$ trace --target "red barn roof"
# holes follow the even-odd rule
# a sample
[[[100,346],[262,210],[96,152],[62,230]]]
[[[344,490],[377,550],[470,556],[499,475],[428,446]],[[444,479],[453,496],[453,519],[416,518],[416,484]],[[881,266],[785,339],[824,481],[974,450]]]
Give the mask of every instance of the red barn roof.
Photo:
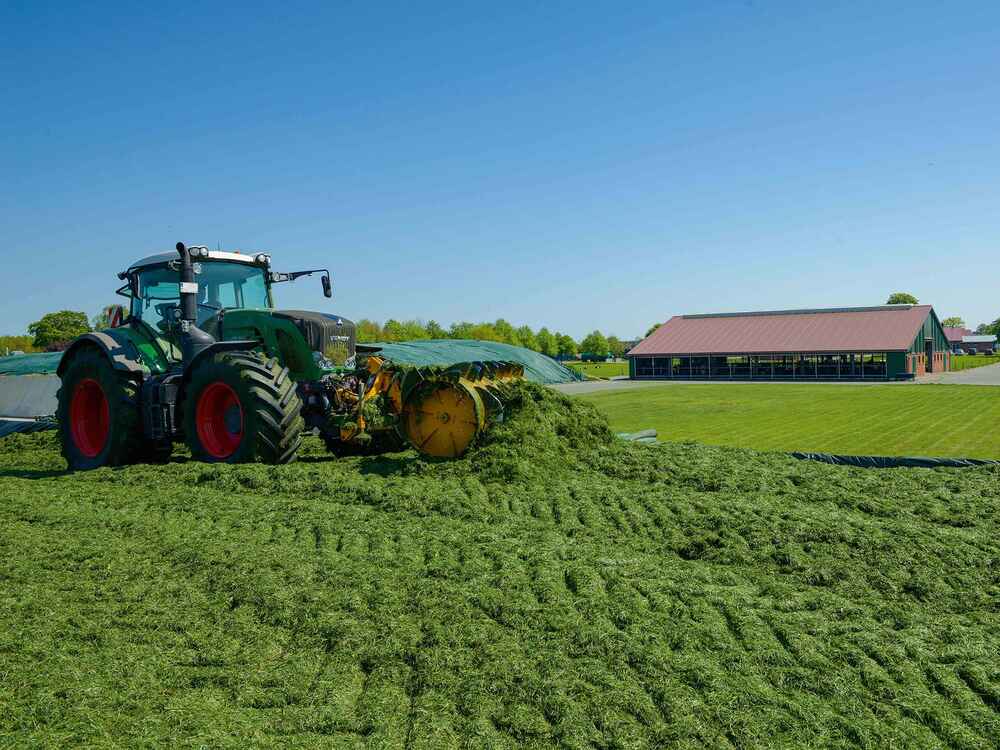
[[[970,329],[962,327],[944,327],[944,330],[947,340],[952,343],[961,343],[964,336],[972,335],[973,332]]]
[[[778,311],[674,316],[629,352],[629,356],[659,354],[711,354],[829,352],[880,352],[909,350],[932,309],[930,305],[889,305],[876,307]]]

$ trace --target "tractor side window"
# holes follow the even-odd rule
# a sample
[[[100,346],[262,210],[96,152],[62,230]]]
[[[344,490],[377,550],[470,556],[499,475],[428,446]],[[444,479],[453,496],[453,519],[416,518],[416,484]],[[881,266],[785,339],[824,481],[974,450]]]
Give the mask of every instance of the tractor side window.
[[[173,311],[179,304],[179,281],[177,273],[166,269],[155,269],[139,274],[137,294],[132,297],[131,314],[152,326],[164,331],[168,330],[173,318]]]
[[[244,306],[254,308],[266,308],[270,307],[264,273],[260,272],[248,276],[242,284],[241,294]]]
[[[216,300],[217,304],[225,308],[236,308],[241,306],[240,301],[237,295],[238,290],[236,284],[232,283],[217,284]]]

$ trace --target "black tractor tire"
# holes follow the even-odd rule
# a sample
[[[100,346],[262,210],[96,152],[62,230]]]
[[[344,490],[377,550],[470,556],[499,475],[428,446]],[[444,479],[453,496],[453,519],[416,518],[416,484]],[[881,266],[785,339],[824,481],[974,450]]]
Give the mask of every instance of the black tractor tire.
[[[106,466],[119,466],[134,462],[143,443],[139,402],[139,384],[124,373],[115,370],[106,356],[95,348],[86,348],[75,354],[61,376],[61,385],[57,395],[57,415],[62,454],[71,470],[88,470]]]
[[[183,413],[185,438],[195,460],[207,462],[284,464],[295,460],[303,435],[302,403],[288,370],[277,361],[251,351],[217,353],[196,364],[184,390]]]

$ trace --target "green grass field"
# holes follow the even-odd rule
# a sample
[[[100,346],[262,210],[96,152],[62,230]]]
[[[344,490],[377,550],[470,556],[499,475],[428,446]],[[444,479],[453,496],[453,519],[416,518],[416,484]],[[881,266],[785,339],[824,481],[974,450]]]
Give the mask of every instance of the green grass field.
[[[656,427],[661,440],[690,441],[763,450],[810,451],[867,455],[913,455],[1000,458],[1000,389],[988,386],[922,385],[716,384],[669,384],[580,396],[595,404],[608,417],[613,429],[627,432]]]
[[[1000,363],[1000,355],[992,356],[982,356],[984,355],[970,356],[966,355],[964,356],[953,356],[951,361],[952,365],[951,367],[952,371],[958,371]]]
[[[629,374],[628,362],[602,362],[596,363],[568,362],[566,365],[589,376],[597,378],[607,378]]]
[[[184,462],[66,475],[51,433],[0,440],[0,747],[577,748],[986,748],[1000,736],[1000,468],[877,471],[826,466],[772,454],[688,445],[642,446],[615,441],[597,412],[584,401],[526,388],[523,409],[462,460],[430,463],[412,454],[331,460],[314,444],[299,463],[283,467],[207,465]]]

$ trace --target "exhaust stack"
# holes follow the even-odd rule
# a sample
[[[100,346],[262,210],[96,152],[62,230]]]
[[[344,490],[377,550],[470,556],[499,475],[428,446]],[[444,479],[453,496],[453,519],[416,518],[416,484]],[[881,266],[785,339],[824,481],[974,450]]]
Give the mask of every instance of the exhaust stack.
[[[181,346],[184,364],[189,365],[199,353],[216,342],[215,338],[197,326],[198,284],[196,280],[190,251],[183,242],[177,242],[176,248],[180,256],[181,265],[180,270],[180,317],[179,324],[181,336]]]

